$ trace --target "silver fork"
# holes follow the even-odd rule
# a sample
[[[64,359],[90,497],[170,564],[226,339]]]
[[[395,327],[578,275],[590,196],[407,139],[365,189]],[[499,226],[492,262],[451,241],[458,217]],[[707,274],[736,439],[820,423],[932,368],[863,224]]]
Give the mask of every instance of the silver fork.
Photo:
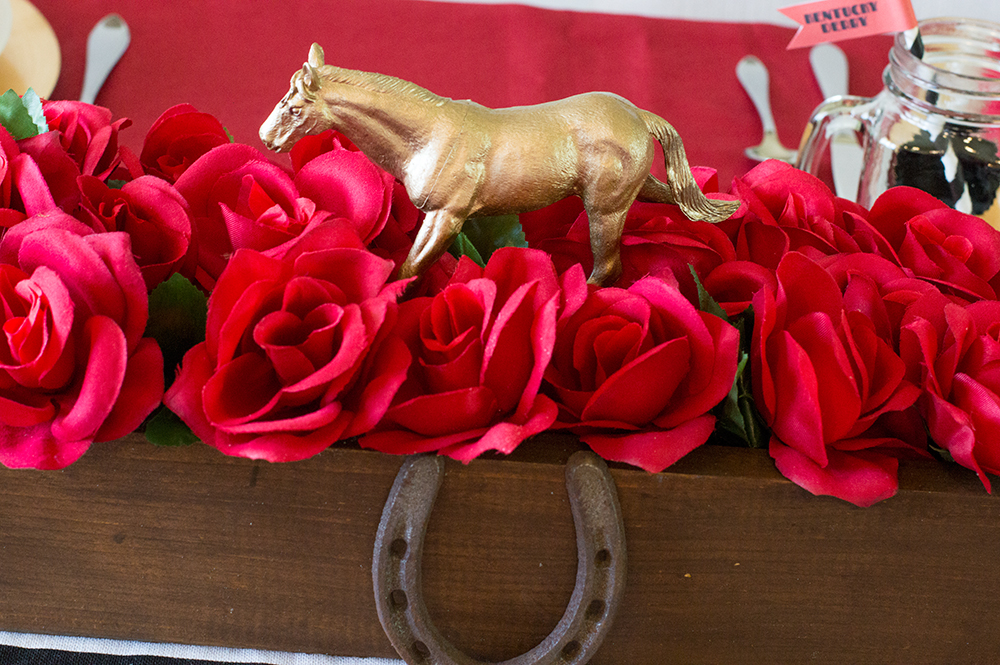
[[[737,77],[753,103],[762,123],[764,134],[760,144],[745,149],[745,154],[752,159],[759,161],[775,159],[791,163],[795,161],[796,151],[785,147],[780,141],[771,109],[768,71],[761,59],[749,54],[740,60],[736,68]]]

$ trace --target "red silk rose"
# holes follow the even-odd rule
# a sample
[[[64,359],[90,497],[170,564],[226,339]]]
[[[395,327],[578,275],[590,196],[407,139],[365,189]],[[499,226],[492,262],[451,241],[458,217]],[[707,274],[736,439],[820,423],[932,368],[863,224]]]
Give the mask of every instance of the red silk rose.
[[[556,405],[539,391],[543,373],[552,353],[558,312],[565,295],[549,256],[537,250],[506,248],[494,251],[484,270],[463,256],[449,284],[436,296],[415,298],[401,304],[396,334],[409,346],[413,361],[406,381],[378,429],[361,440],[361,446],[397,454],[435,451],[466,462],[488,450],[509,453],[526,438],[550,427],[556,418]],[[569,291],[581,300],[587,289],[582,271],[575,270]]]
[[[309,161],[327,152],[340,150],[359,151],[357,147],[346,137],[338,131],[331,129],[315,134],[307,135],[298,140],[293,146],[289,154],[293,172],[297,172]]]
[[[21,152],[17,143],[4,127],[0,126],[0,233],[30,216],[55,209],[57,206],[45,177],[31,156]]]
[[[923,388],[920,405],[931,439],[961,465],[976,472],[986,489],[990,490],[991,485],[986,473],[1000,474],[1000,301],[986,300],[968,305],[939,293],[914,301],[907,310],[901,332],[901,356],[906,362],[912,380]]]
[[[767,160],[733,181],[733,191],[746,206],[735,237],[736,250],[740,259],[754,262],[773,270],[784,255],[791,251],[797,251],[813,258],[843,253],[866,252],[892,258],[892,251],[887,242],[866,219],[866,211],[856,204],[839,198],[818,178],[777,160]]]
[[[163,178],[172,184],[196,160],[213,148],[231,142],[222,124],[211,114],[200,112],[190,104],[179,104],[168,109],[153,123],[145,138],[139,159],[145,173]]]
[[[892,448],[906,449],[920,444],[886,432],[907,419],[899,415],[914,404],[921,391],[905,378],[906,368],[895,350],[893,319],[876,279],[862,270],[846,271],[843,286],[814,261],[795,251],[784,256],[776,269],[777,289],[762,289],[752,298],[755,318],[751,355],[755,407],[772,430],[770,452],[782,474],[815,494],[830,494],[866,506],[893,495],[897,488],[897,455]],[[888,262],[869,255],[848,255],[878,261],[880,267]],[[906,281],[904,272],[897,269],[892,277]]]
[[[911,274],[953,291],[967,298],[996,299],[1000,293],[1000,232],[980,218],[954,210],[929,194],[911,187],[893,187],[881,195],[873,204],[869,217],[872,225],[884,235],[895,251],[899,263]]]
[[[390,174],[373,163],[349,141],[338,132],[328,130],[320,134],[305,137],[297,142],[291,152],[291,156],[296,184],[302,194],[316,202],[318,208],[350,221],[367,246],[382,232],[393,215],[404,216],[403,224],[417,219],[419,212],[410,201],[404,188]]]
[[[276,258],[248,249],[237,250],[210,295],[205,341],[192,348],[184,357],[179,375],[164,397],[164,404],[184,420],[201,440],[227,454],[276,462],[300,460],[314,455],[338,440],[364,433],[378,422],[405,376],[410,357],[403,343],[387,334],[396,316],[396,301],[403,284],[387,282],[395,266],[365,250],[352,230],[339,221],[330,221],[298,239],[284,255]]]
[[[105,183],[91,176],[83,176],[78,180],[83,202],[78,217],[86,221],[92,229],[99,232],[122,231],[130,234],[133,254],[142,272],[148,291],[182,268],[188,256],[191,239],[191,225],[186,202],[169,182],[152,176],[143,176],[127,183],[119,190],[109,188]]]
[[[118,136],[120,130],[129,126],[132,122],[125,118],[114,120],[111,111],[105,108],[77,101],[43,101],[43,110],[50,130],[54,132],[63,150],[75,161],[83,175],[92,175],[102,179],[107,178],[121,161]]]
[[[61,145],[58,134],[54,132],[47,132],[18,142],[21,154],[18,159],[17,167],[19,174],[19,188],[25,196],[22,201],[28,216],[51,210],[56,207],[72,214],[80,202],[80,194],[77,185],[77,179],[80,175],[80,167]]]
[[[286,244],[292,242],[310,226],[322,222],[330,214],[318,211],[315,203],[301,195],[290,175],[257,150],[242,144],[225,144],[210,150],[186,170],[176,182],[176,188],[188,202],[197,250],[197,281],[210,290],[235,251],[242,248],[278,255]]]
[[[0,346],[0,462],[10,467],[62,468],[78,459],[92,443],[120,438],[137,428],[159,402],[163,392],[163,361],[158,345],[143,336],[147,318],[147,295],[141,274],[132,257],[129,239],[126,233],[95,233],[59,210],[28,219],[7,232],[0,244],[0,296],[6,345]]]
[[[708,440],[715,427],[715,416],[707,413],[729,393],[736,375],[739,346],[739,331],[718,317],[697,311],[678,289],[659,278],[644,278],[625,290],[616,288],[594,289],[579,309],[560,321],[552,361],[545,373],[545,385],[561,407],[557,426],[571,428],[603,458],[632,464],[654,473],[662,470]]]

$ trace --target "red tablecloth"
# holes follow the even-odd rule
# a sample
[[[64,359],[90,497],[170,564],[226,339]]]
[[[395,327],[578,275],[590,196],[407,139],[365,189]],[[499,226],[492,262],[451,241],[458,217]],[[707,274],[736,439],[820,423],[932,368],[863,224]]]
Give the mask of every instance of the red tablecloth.
[[[794,30],[772,25],[701,22],[545,10],[514,5],[451,4],[413,0],[344,0],[153,2],[141,0],[33,0],[52,25],[62,46],[63,69],[52,99],[77,98],[82,84],[86,36],[93,24],[110,11],[121,13],[132,29],[132,43],[96,101],[135,122],[122,136],[125,143],[137,150],[153,120],[169,106],[184,101],[218,117],[238,141],[261,147],[256,129],[287,90],[289,76],[304,62],[311,42],[323,45],[327,63],[402,77],[446,96],[499,106],[537,103],[591,90],[611,90],[666,118],[682,133],[691,163],[718,168],[723,189],[737,175],[754,166],[743,154],[744,147],[761,140],[761,125],[734,74],[737,61],[746,53],[756,54],[771,68],[776,124],[783,142],[795,147],[811,111],[823,99],[808,64],[808,49],[785,51]],[[891,41],[886,36],[841,43],[851,63],[851,92],[868,96],[878,92]]]

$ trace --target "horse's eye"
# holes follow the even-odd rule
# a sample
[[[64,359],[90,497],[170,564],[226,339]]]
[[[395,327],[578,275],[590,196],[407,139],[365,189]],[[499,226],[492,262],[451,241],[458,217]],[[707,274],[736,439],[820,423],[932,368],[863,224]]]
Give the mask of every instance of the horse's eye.
[[[299,117],[303,108],[297,106],[296,107],[292,107],[289,112],[293,117]]]

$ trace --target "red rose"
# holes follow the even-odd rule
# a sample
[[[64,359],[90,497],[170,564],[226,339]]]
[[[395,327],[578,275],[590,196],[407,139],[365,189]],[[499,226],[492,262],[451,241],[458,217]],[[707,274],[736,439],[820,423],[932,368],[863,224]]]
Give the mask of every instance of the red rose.
[[[994,299],[1000,294],[1000,232],[980,218],[954,210],[929,194],[911,187],[893,187],[881,195],[873,204],[869,217],[870,222],[885,236],[894,249],[900,264],[912,275],[925,279],[967,297]]]
[[[99,179],[89,176],[82,176],[79,182],[82,198],[82,210],[77,214],[98,232],[123,231],[130,234],[133,254],[142,272],[148,291],[152,289],[182,267],[187,256],[191,239],[191,225],[186,202],[172,185],[157,177],[143,176],[127,183],[119,190],[112,189]]]
[[[773,270],[788,251],[797,251],[813,258],[843,253],[866,252],[892,257],[892,251],[887,242],[866,220],[866,211],[854,203],[836,197],[822,181],[783,162],[769,160],[757,166],[745,175],[734,180],[733,191],[746,207],[735,238],[736,250],[739,258],[757,263]]]
[[[159,402],[163,392],[163,360],[157,343],[143,336],[148,314],[146,288],[133,258],[127,233],[95,233],[60,210],[28,219],[7,232],[0,244],[0,300],[6,343],[0,350],[0,462],[11,467],[62,468],[79,458],[93,442],[113,440],[134,430]]]
[[[77,185],[77,179],[80,175],[80,167],[66,151],[60,142],[60,136],[55,132],[47,132],[18,142],[21,154],[17,159],[17,167],[20,183],[19,189],[28,196],[22,199],[29,216],[58,207],[72,215],[79,204],[80,194]]]
[[[737,260],[722,263],[702,278],[704,288],[722,308],[728,316],[735,317],[744,311],[750,304],[754,295],[762,288],[773,289],[777,286],[773,271],[754,262]]]
[[[241,144],[225,144],[210,150],[187,169],[177,181],[176,188],[188,202],[197,247],[198,281],[209,290],[225,267],[230,256],[238,249],[245,248],[277,255],[287,243],[293,241],[310,226],[322,222],[330,214],[318,210],[314,202],[300,194],[290,175],[253,147]]]
[[[307,136],[297,142],[291,152],[295,183],[302,195],[316,202],[319,209],[351,221],[363,241],[368,244],[383,231],[393,213],[404,215],[408,220],[417,218],[419,212],[410,201],[404,188],[390,174],[373,163],[341,134],[328,130],[318,135]]]
[[[30,155],[22,154],[17,143],[4,127],[0,126],[0,233],[30,216],[51,210],[57,207],[44,176]]]
[[[740,333],[720,318],[696,310],[678,289],[659,278],[644,278],[625,290],[616,288],[594,289],[580,308],[560,322],[552,361],[545,374],[546,385],[561,407],[557,426],[570,427],[603,458],[630,463],[655,473],[662,470],[705,442],[714,430],[715,416],[708,413],[731,389],[736,373]],[[608,429],[631,433],[606,433]]]
[[[111,111],[102,107],[75,101],[43,101],[43,110],[50,129],[55,132],[60,144],[65,151],[77,164],[82,174],[95,176],[101,179],[106,179],[122,160],[119,151],[119,131],[131,125],[131,121],[124,118],[114,121]]]
[[[335,130],[329,129],[317,134],[306,135],[297,141],[293,146],[289,154],[293,172],[297,172],[309,161],[327,152],[339,150],[360,151],[346,136]]]
[[[488,449],[508,453],[528,437],[547,429],[556,418],[556,405],[539,391],[543,373],[551,356],[558,313],[564,294],[549,256],[537,250],[506,248],[495,251],[484,270],[463,257],[449,285],[435,296],[416,298],[402,303],[396,332],[409,346],[413,361],[406,381],[378,429],[361,440],[361,446],[398,454],[435,451],[467,462]],[[586,289],[582,271],[576,271],[575,291],[581,299]]]
[[[842,287],[831,274],[804,255],[792,251],[781,260],[776,271],[777,289],[762,289],[753,297],[754,318],[751,358],[755,406],[772,432],[770,451],[781,473],[815,494],[831,494],[859,505],[869,505],[894,494],[897,488],[897,457],[893,448],[911,448],[914,442],[886,433],[887,419],[895,419],[915,403],[921,391],[904,377],[907,369],[895,350],[891,315],[877,281],[860,269],[846,272]],[[879,261],[878,257],[857,254],[849,256]],[[906,279],[900,269],[894,277]]]
[[[140,155],[140,163],[147,174],[157,176],[173,183],[196,160],[213,148],[231,142],[224,127],[213,115],[200,112],[190,104],[179,104],[168,109],[155,121],[146,135]]]
[[[294,242],[286,254],[277,259],[248,249],[238,249],[210,295],[205,340],[186,353],[178,376],[164,397],[164,404],[181,417],[204,442],[229,455],[288,462],[311,457],[339,439],[363,434],[379,420],[405,376],[410,357],[401,341],[387,335],[396,315],[396,299],[403,286],[399,283],[385,284],[395,266],[364,249],[351,229],[338,222],[328,222]]]
[[[914,301],[906,312],[901,333],[900,351],[913,380],[924,389],[919,403],[931,439],[961,465],[976,472],[987,491],[992,487],[985,473],[1000,474],[1000,301],[986,300],[967,305],[941,294]]]

